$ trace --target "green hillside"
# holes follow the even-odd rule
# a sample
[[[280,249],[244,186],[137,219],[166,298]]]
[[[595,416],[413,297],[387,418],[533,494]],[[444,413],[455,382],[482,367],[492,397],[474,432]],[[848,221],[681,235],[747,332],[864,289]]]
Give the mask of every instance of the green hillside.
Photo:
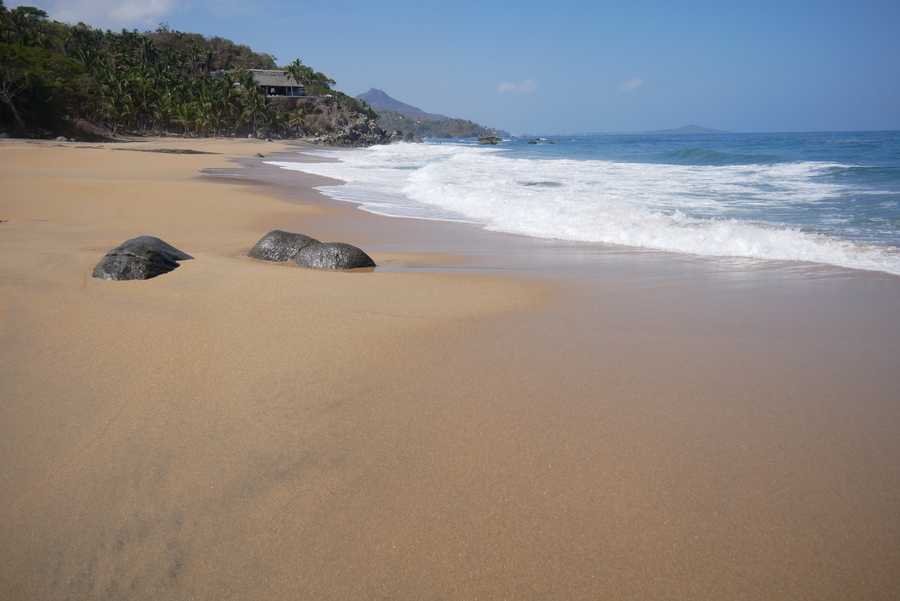
[[[415,119],[394,111],[377,111],[377,121],[380,127],[388,131],[398,130],[411,132],[421,138],[452,138],[481,137],[493,135],[504,135],[505,133],[479,125],[468,120],[447,118],[440,120]]]
[[[315,137],[325,143],[341,145],[362,145],[395,141],[403,136],[377,128],[374,112],[366,104],[332,88],[334,81],[297,60],[281,68],[307,89],[307,98],[269,97],[252,75],[250,69],[277,69],[275,58],[222,38],[171,30],[164,24],[154,31],[104,31],[81,23],[73,25],[50,20],[44,10],[25,6],[10,9],[0,0],[0,134],[22,137],[77,137],[82,139],[128,135],[239,136],[305,138]]]

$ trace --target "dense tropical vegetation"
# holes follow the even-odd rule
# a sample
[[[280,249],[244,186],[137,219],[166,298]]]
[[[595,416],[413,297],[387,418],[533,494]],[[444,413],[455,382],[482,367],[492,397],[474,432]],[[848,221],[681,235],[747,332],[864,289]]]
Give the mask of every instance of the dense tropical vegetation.
[[[383,128],[389,130],[397,129],[410,132],[421,138],[464,138],[497,135],[497,131],[477,124],[472,121],[454,118],[447,118],[438,120],[432,119],[417,119],[395,111],[378,110],[378,124]]]
[[[98,30],[82,23],[72,25],[51,21],[43,10],[24,6],[8,10],[0,0],[0,131],[19,136],[45,136],[83,124],[104,126],[112,136],[123,132],[158,135],[307,135],[328,131],[333,125],[321,115],[333,114],[335,105],[374,120],[375,114],[364,103],[332,89],[335,81],[296,60],[283,68],[304,85],[311,99],[268,98],[248,69],[277,69],[274,57],[224,39],[171,30],[165,23],[152,32]]]

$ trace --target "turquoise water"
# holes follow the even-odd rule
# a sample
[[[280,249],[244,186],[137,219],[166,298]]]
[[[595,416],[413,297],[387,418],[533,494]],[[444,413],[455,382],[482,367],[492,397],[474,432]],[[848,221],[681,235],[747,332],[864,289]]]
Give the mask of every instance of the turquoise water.
[[[480,224],[486,229],[543,238],[606,243],[705,256],[747,257],[783,261],[808,261],[900,274],[900,132],[842,132],[828,133],[680,135],[587,135],[505,139],[497,146],[482,146],[475,140],[433,141],[359,149],[316,151],[339,161],[326,163],[275,162],[279,166],[337,178],[347,183],[320,189],[335,198],[359,203],[364,210],[397,217],[458,220]]]

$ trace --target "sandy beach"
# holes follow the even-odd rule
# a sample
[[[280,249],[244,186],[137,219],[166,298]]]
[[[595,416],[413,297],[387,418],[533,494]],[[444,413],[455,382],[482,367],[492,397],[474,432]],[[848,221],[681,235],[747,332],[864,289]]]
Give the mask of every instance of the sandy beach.
[[[0,140],[0,600],[96,599],[897,599],[900,595],[900,284],[898,276],[798,263],[702,259],[659,252],[537,240],[485,232],[468,225],[379,217],[327,199],[310,188],[317,179],[263,165],[255,154],[293,153],[298,145],[247,140],[154,139],[113,145]],[[243,255],[272,228],[358,245],[380,265],[373,270],[334,272],[256,261]],[[147,281],[113,282],[90,277],[105,252],[138,235],[155,235],[194,257],[172,272]],[[160,148],[199,150],[213,155],[140,152]]]

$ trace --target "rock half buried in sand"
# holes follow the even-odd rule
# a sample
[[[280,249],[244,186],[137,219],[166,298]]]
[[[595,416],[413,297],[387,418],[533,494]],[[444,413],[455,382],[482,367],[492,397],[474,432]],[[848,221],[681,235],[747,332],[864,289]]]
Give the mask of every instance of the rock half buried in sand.
[[[349,269],[376,266],[375,262],[362,250],[354,246],[343,243],[316,243],[304,247],[293,257],[293,261],[302,266],[321,269]]]
[[[171,271],[178,267],[178,261],[194,259],[192,257],[172,246],[160,239],[152,236],[141,236],[129,240],[108,252],[93,270],[93,277],[116,281],[127,280],[146,280]]]
[[[318,243],[320,241],[304,235],[277,230],[273,230],[260,239],[248,253],[248,257],[259,260],[283,262],[292,260],[299,250],[309,245]]]

